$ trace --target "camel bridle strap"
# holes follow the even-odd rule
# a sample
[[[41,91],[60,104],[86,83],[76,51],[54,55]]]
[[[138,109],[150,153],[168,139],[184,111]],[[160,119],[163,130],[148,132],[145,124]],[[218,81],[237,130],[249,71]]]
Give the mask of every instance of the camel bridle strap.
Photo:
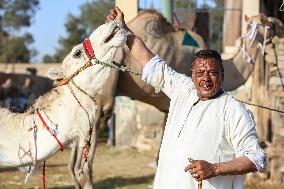
[[[36,112],[44,127],[54,138],[57,142],[60,148],[60,151],[63,151],[64,147],[63,145],[58,138],[56,134],[57,133],[53,131],[48,125],[39,111],[37,110]]]
[[[89,38],[88,37],[83,41],[83,45],[85,52],[89,59],[84,65],[84,66],[81,67],[74,73],[67,77],[62,79],[63,80],[57,81],[58,82],[54,85],[57,86],[55,87],[65,85],[69,83],[70,81],[71,80],[82,71],[89,67],[93,65],[92,63],[92,59],[96,59],[95,56],[94,50],[93,50],[91,42]]]
[[[73,79],[71,79],[71,82],[77,89],[78,90],[86,95],[92,100],[96,103],[96,101],[94,97],[85,91],[77,85]]]
[[[91,42],[88,37],[83,41],[83,46],[85,50],[85,52],[89,58],[89,59],[93,59],[91,58],[95,57],[95,54],[93,49],[92,46]]]
[[[86,142],[84,147],[83,154],[83,158],[84,160],[83,165],[81,171],[83,174],[83,168],[85,163],[87,162],[90,148],[91,148],[91,139],[93,131],[93,127],[90,123],[89,128],[89,130],[87,138],[85,142]],[[68,87],[71,93],[81,108],[88,114],[87,110],[86,110],[77,97],[75,93],[70,85],[71,84],[67,84]],[[71,82],[78,90],[82,92],[88,96],[96,103],[95,99],[90,95],[83,90],[72,80],[71,81]]]
[[[96,59],[95,60],[95,64],[100,64],[105,66],[108,67],[124,72],[131,73],[129,74],[135,75],[142,76],[142,74],[137,72],[135,72],[131,70],[129,70],[131,69],[125,66],[123,66],[119,64],[114,61],[112,63],[108,63],[102,62]]]
[[[72,74],[60,80],[59,79],[55,85],[55,87],[65,85],[67,84],[76,76],[82,71],[89,67],[93,65],[98,64],[115,69],[116,69],[123,72],[127,72],[134,75],[138,75],[141,76],[142,74],[137,72],[131,71],[130,68],[121,65],[115,62],[109,63],[103,62],[99,60],[95,57],[95,54],[90,40],[88,37],[83,41],[83,45],[85,52],[89,59],[85,64]]]
[[[87,63],[83,65],[85,66],[80,67],[79,69],[69,76],[57,81],[55,85],[55,87],[56,87],[68,84],[70,81],[72,79],[76,76],[82,71],[91,66],[92,66],[91,60],[87,61],[89,62],[85,62]]]

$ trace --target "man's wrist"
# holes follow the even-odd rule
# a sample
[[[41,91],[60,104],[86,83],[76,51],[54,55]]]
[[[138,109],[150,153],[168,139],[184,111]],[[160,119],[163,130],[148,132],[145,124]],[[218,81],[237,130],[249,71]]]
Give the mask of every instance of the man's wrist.
[[[221,171],[221,165],[219,163],[215,163],[214,165],[213,163],[214,172],[214,176],[220,176],[222,174]]]

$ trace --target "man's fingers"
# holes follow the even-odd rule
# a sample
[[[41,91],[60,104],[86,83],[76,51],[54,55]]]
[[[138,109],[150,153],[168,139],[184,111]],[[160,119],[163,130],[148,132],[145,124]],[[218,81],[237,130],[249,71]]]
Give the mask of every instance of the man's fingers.
[[[190,170],[190,169],[189,165],[185,167],[184,170],[186,172]]]
[[[108,22],[114,19],[110,16],[107,16],[106,18],[106,22]]]
[[[121,21],[125,20],[124,19],[124,15],[122,11],[117,7],[115,7],[115,11],[117,16],[120,20]]]
[[[190,171],[196,170],[196,165],[192,163],[190,164],[187,166],[186,166],[184,170],[185,172]]]
[[[120,8],[116,6],[115,9],[116,11],[121,12],[123,12],[119,9]]]
[[[197,173],[197,170],[195,169],[191,169],[190,168],[189,173],[193,175]]]
[[[108,17],[112,18],[110,19],[115,19],[116,15],[114,14],[109,14]]]
[[[109,12],[109,14],[114,15],[116,15],[116,13],[115,9],[111,9]]]
[[[122,11],[117,7],[115,7],[115,11],[117,15],[121,15],[122,13]]]
[[[195,160],[189,157],[188,160],[190,163],[193,163]]]

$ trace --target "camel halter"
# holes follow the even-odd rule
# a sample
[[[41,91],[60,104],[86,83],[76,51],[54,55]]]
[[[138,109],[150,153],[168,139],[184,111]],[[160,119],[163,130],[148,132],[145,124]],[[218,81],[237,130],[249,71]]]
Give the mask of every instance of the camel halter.
[[[137,72],[131,71],[130,68],[121,65],[113,61],[114,62],[110,63],[103,62],[99,60],[95,57],[95,54],[90,41],[89,38],[87,38],[83,41],[83,45],[85,52],[89,59],[85,64],[72,74],[71,75],[60,80],[55,84],[55,87],[65,85],[67,84],[76,76],[82,71],[91,66],[98,64],[115,69],[116,69],[123,72],[127,72],[131,74],[141,76],[142,74]]]
[[[249,49],[251,46],[255,41],[257,34],[259,25],[257,22],[253,21],[252,23],[247,23],[252,26],[251,27],[251,28],[244,36],[240,37],[244,39],[247,38],[249,38],[251,41],[249,45]],[[264,52],[266,44],[268,40],[267,38],[267,34],[268,30],[270,27],[265,25],[264,28],[264,37],[262,45],[259,41],[258,45],[261,49],[262,55],[264,55]],[[242,48],[241,46],[241,51],[242,51],[244,56],[250,64],[251,63],[255,63],[254,61],[247,51],[245,44],[243,44]]]
[[[46,114],[42,111],[36,110],[36,114],[37,114],[42,123],[42,124],[47,131],[51,134],[58,144],[60,148],[60,151],[63,151],[64,147],[62,143],[61,142],[58,137],[60,134],[56,125],[52,123],[50,119],[49,121],[51,122],[50,126],[47,123],[45,118],[44,120],[44,116],[48,118],[49,119]]]

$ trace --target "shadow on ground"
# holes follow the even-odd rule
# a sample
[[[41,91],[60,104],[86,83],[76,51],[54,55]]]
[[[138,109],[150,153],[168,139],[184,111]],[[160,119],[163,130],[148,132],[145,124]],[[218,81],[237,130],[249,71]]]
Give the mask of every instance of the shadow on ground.
[[[151,183],[154,177],[154,175],[148,175],[146,176],[130,178],[116,177],[109,178],[95,182],[94,187],[96,189],[104,189],[123,188],[128,188],[128,186],[132,186],[142,185],[145,187],[142,188],[148,188],[145,186],[150,185],[153,183]],[[74,189],[74,186],[68,186],[64,187],[56,187],[50,189]],[[139,186],[137,187],[139,188],[140,188]]]

